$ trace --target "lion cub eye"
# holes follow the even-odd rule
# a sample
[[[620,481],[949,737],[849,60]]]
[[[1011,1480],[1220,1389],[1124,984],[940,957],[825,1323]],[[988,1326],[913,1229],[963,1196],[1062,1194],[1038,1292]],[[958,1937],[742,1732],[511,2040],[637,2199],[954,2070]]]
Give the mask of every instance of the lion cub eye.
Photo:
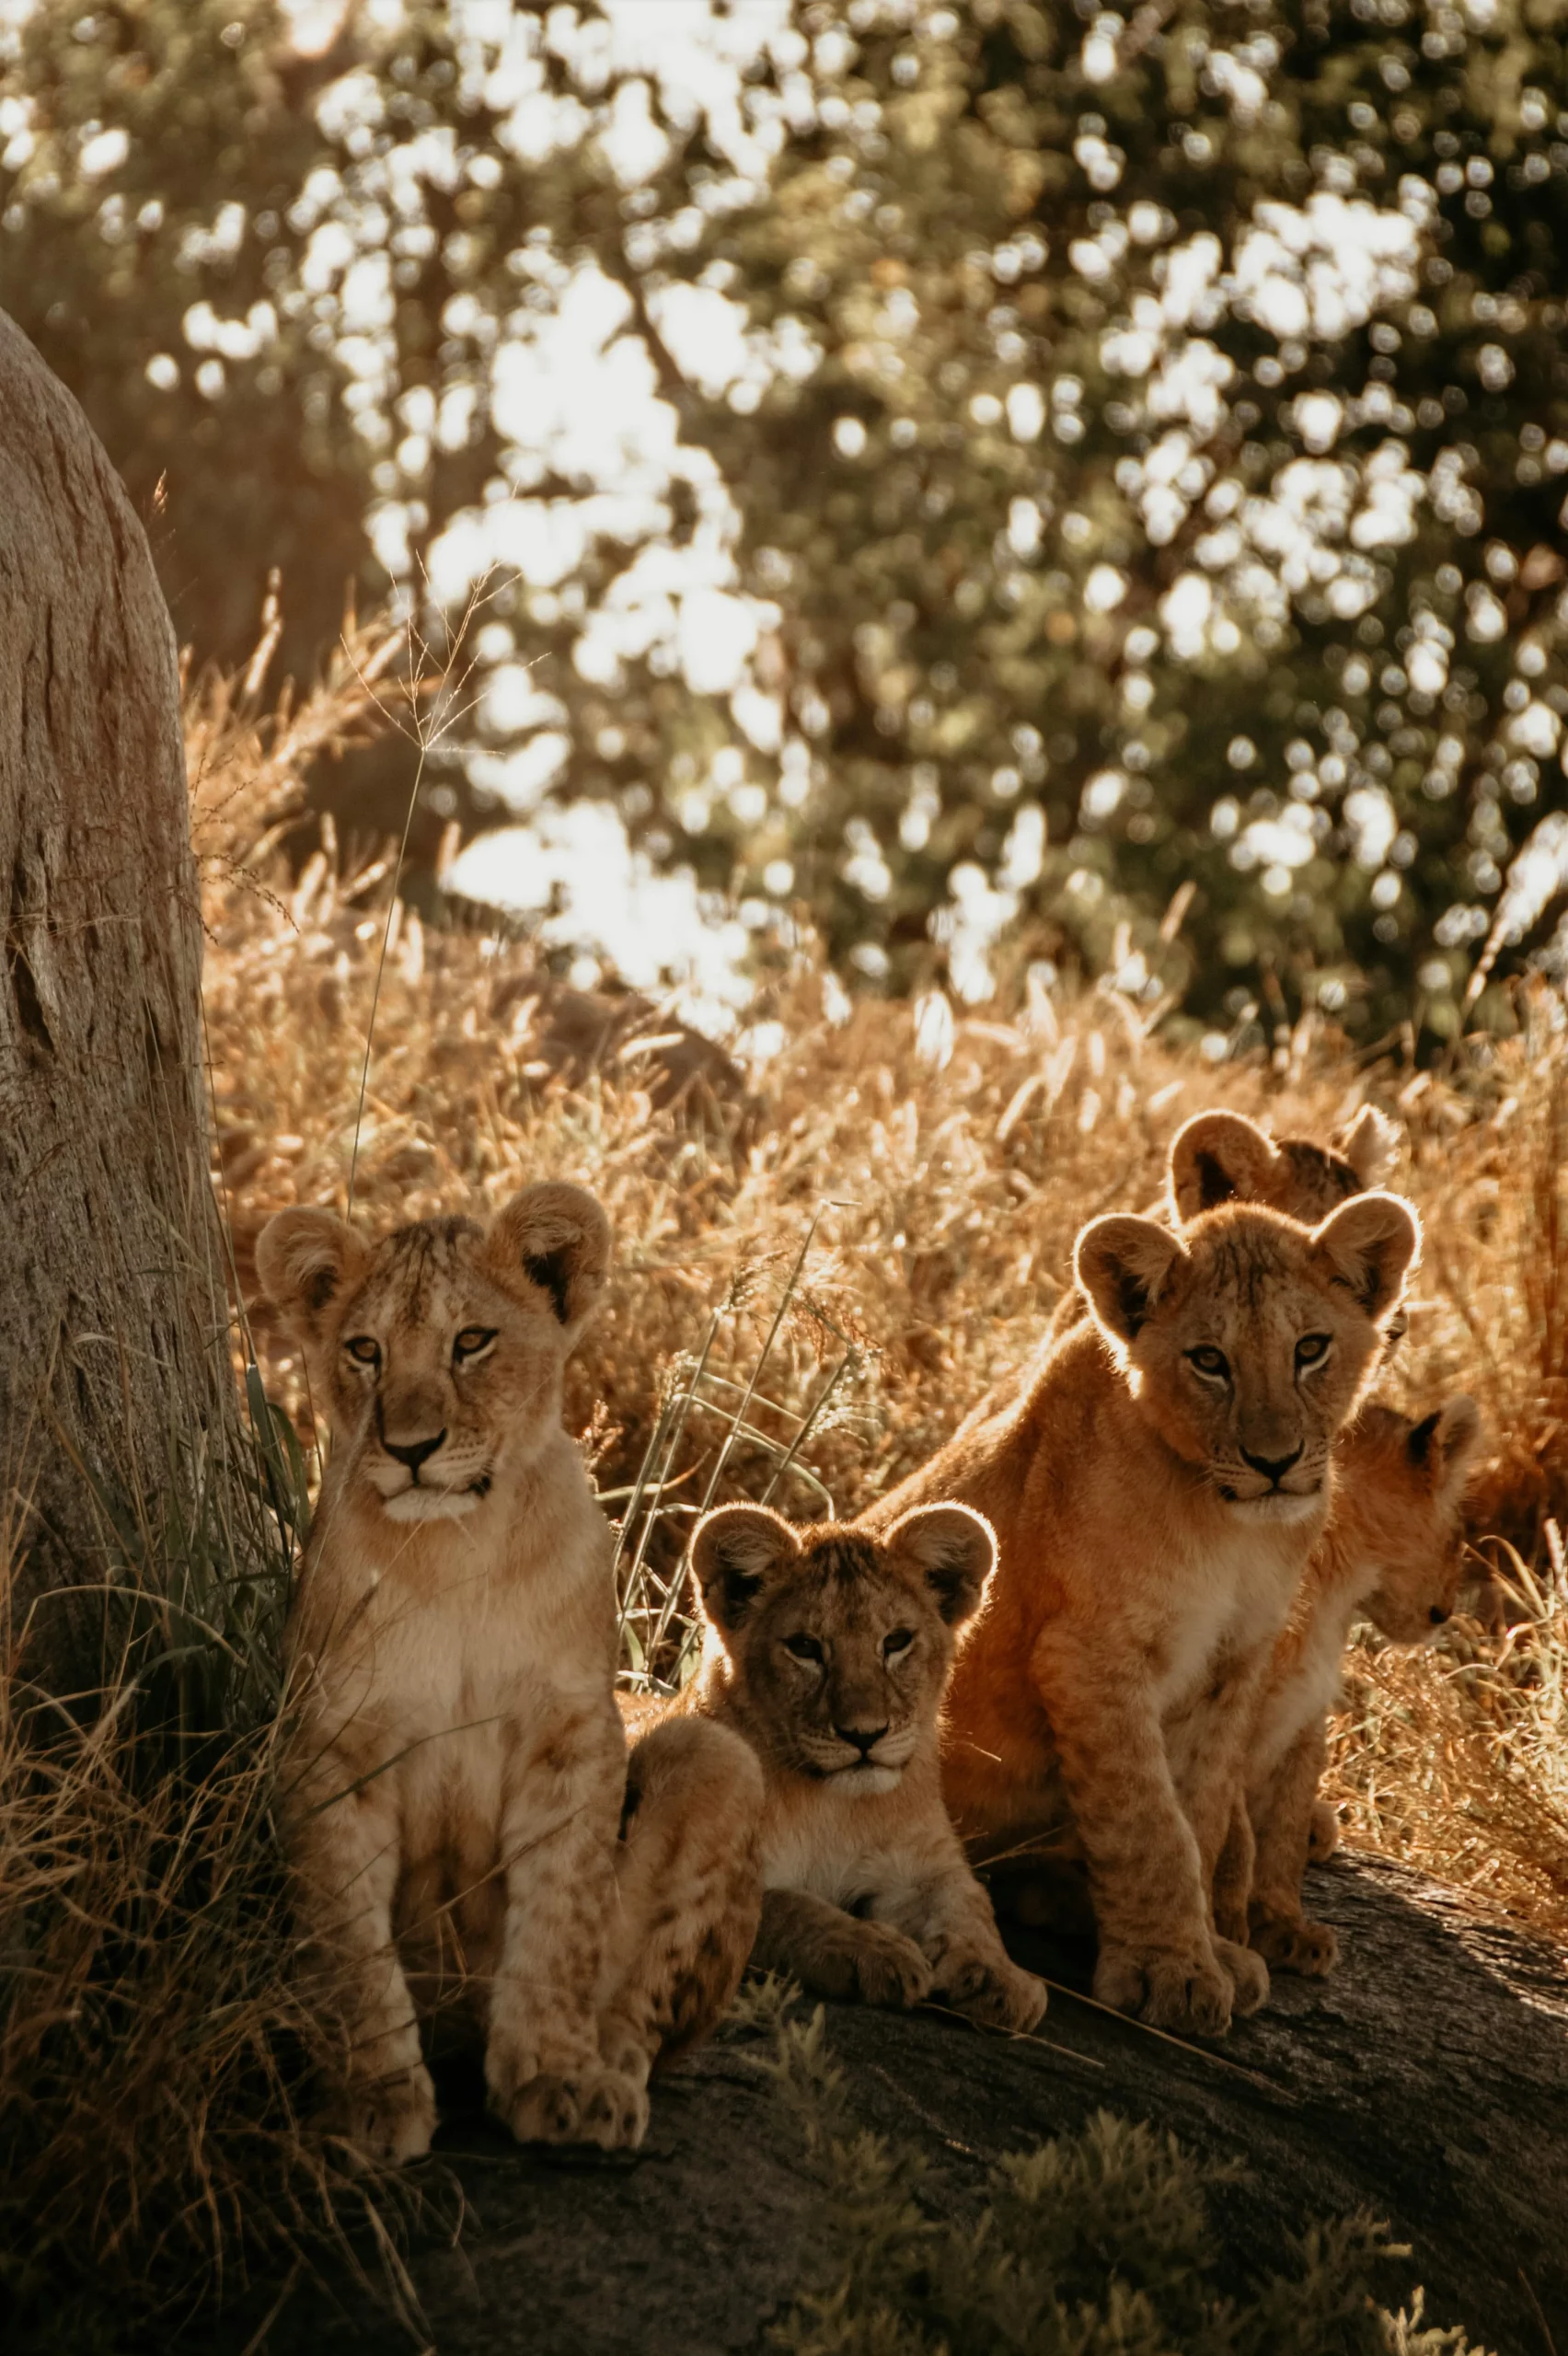
[[[355,1363],[368,1367],[379,1366],[381,1356],[379,1345],[371,1336],[356,1335],[347,1339],[343,1345],[347,1354]]]
[[[906,1629],[896,1629],[884,1638],[882,1647],[884,1657],[891,1659],[906,1652],[914,1643],[914,1632]]]
[[[1214,1345],[1200,1345],[1185,1352],[1187,1358],[1198,1374],[1211,1380],[1224,1380],[1228,1379],[1230,1370],[1228,1362],[1224,1353]]]
[[[459,1366],[483,1354],[497,1338],[497,1329],[487,1329],[475,1326],[464,1329],[457,1334],[453,1345],[454,1362]]]
[[[824,1658],[823,1647],[818,1640],[801,1632],[784,1639],[784,1648],[793,1658],[804,1662],[820,1664]]]
[[[1296,1349],[1296,1362],[1298,1369],[1309,1368],[1320,1364],[1329,1354],[1331,1336],[1321,1334],[1311,1334],[1299,1338]]]

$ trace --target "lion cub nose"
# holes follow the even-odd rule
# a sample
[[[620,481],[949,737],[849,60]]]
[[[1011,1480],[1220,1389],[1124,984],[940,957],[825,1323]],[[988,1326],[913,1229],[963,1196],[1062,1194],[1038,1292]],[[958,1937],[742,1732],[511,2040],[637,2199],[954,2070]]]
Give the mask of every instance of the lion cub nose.
[[[421,1464],[441,1448],[446,1437],[444,1428],[432,1438],[401,1445],[386,1439],[383,1444],[387,1454],[405,1465],[416,1483]]]
[[[1445,1623],[1450,1615],[1446,1608],[1435,1604],[1429,1608],[1429,1621],[1435,1626],[1439,1626]]]
[[[1241,1452],[1248,1465],[1269,1479],[1276,1486],[1301,1458],[1304,1449],[1299,1444],[1289,1455],[1282,1458],[1267,1458],[1254,1454],[1243,1448]]]
[[[869,1758],[871,1751],[888,1731],[888,1725],[885,1721],[882,1725],[870,1728],[857,1727],[836,1726],[834,1731],[842,1741],[859,1751],[863,1760]]]

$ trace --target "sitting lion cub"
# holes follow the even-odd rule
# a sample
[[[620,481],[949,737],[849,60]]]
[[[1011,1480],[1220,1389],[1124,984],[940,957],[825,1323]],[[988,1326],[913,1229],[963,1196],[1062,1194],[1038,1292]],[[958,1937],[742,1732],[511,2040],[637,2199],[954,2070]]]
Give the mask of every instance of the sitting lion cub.
[[[1335,1933],[1307,1917],[1301,1904],[1302,1877],[1310,1849],[1317,1789],[1326,1756],[1326,1717],[1337,1696],[1342,1660],[1352,1621],[1364,1612],[1392,1643],[1428,1641],[1452,1612],[1460,1583],[1463,1552],[1462,1497],[1482,1426],[1474,1402],[1461,1393],[1419,1422],[1374,1402],[1343,1434],[1336,1455],[1339,1486],[1329,1527],[1314,1551],[1285,1630],[1276,1642],[1245,1760],[1243,1791],[1216,1876],[1215,1915],[1223,1934],[1251,1943],[1272,1967],[1318,1975],[1331,1970],[1338,1954]]]
[[[372,1250],[329,1210],[299,1207],[274,1216],[258,1241],[260,1281],[302,1345],[314,1392],[329,1411],[335,1439],[289,1624],[293,1700],[282,1760],[282,1832],[301,1927],[330,1977],[351,2040],[344,2131],[360,2149],[397,2161],[425,2152],[436,2119],[416,2015],[450,1992],[475,1998],[486,2023],[489,2101],[519,2138],[636,2145],[647,2125],[647,2076],[659,2051],[691,2042],[727,2004],[744,1965],[761,1905],[755,1844],[762,1781],[744,1745],[717,1727],[662,1729],[628,1760],[613,1692],[617,1632],[608,1530],[560,1414],[562,1367],[605,1281],[609,1229],[599,1205],[576,1186],[544,1183],[524,1189],[489,1225],[451,1218],[402,1228]]]
[[[1396,1196],[1364,1193],[1310,1230],[1273,1208],[1229,1203],[1176,1230],[1143,1217],[1101,1217],[1078,1235],[1074,1272],[1091,1315],[1046,1347],[1009,1403],[959,1433],[926,1467],[866,1512],[859,1527],[886,1530],[919,1501],[956,1496],[986,1514],[997,1531],[1000,1561],[984,1609],[962,1634],[943,1721],[943,1790],[974,1856],[995,1858],[1065,1836],[1086,1860],[1100,1943],[1096,1994],[1161,2026],[1216,2034],[1268,1992],[1261,1958],[1214,1933],[1210,1893],[1248,1735],[1274,1642],[1328,1513],[1334,1435],[1359,1405],[1419,1242],[1415,1214]]]
[[[762,1846],[766,1896],[754,1959],[826,1996],[905,2007],[933,1995],[985,2024],[1014,2031],[1030,2029],[1046,2008],[1045,1987],[1006,1956],[986,1894],[969,1869],[940,1798],[937,1721],[957,1629],[975,1611],[995,1561],[995,1539],[980,1515],[943,1504],[908,1513],[880,1540],[833,1523],[795,1530],[767,1507],[737,1504],[710,1512],[698,1527],[692,1554],[706,1629],[702,1664],[681,1703],[742,1734],[762,1760],[766,1790]]]

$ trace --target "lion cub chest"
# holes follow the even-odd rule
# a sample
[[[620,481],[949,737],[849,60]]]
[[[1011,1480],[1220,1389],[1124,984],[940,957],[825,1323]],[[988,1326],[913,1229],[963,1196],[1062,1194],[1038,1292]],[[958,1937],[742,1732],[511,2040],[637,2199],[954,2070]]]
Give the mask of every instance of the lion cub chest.
[[[579,1801],[578,1784],[624,1743],[613,1699],[613,1619],[579,1609],[547,1583],[471,1581],[468,1588],[411,1595],[390,1576],[367,1587],[356,1641],[339,1654],[329,1673],[333,1748],[345,1781],[375,1793],[395,1819],[399,1862],[399,1926],[416,1925],[444,1906],[490,1930],[497,1892],[484,1888],[509,1847],[566,1817]]]
[[[1245,1527],[1222,1533],[1215,1542],[1184,1548],[1176,1562],[1153,1648],[1155,1699],[1161,1715],[1168,1717],[1186,1711],[1225,1667],[1241,1661],[1274,1641],[1286,1621],[1309,1550],[1309,1537],[1296,1530]]]
[[[801,1891],[852,1912],[875,1911],[914,1890],[929,1865],[928,1845],[902,1790],[855,1796],[807,1784],[768,1794],[761,1833],[764,1888]]]
[[[1291,1629],[1289,1659],[1276,1663],[1261,1717],[1250,1765],[1254,1784],[1270,1776],[1297,1738],[1315,1719],[1334,1706],[1340,1695],[1343,1653],[1357,1606],[1356,1592],[1317,1598],[1299,1630]]]

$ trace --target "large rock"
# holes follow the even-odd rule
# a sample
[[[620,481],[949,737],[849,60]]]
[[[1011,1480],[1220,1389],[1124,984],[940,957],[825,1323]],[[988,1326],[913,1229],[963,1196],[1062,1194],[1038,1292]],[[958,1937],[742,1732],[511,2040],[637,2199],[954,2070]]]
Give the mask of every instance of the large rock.
[[[1394,1865],[1344,1858],[1314,1877],[1314,1908],[1341,1930],[1345,1960],[1328,1982],[1278,1980],[1274,2003],[1216,2049],[1182,2048],[1058,1992],[1036,2040],[1003,2041],[931,2012],[900,2016],[835,2007],[830,2034],[864,2124],[919,2142],[959,2192],[977,2189],[988,2163],[1109,2108],[1175,2130],[1195,2151],[1243,2160],[1248,2179],[1216,2200],[1229,2246],[1260,2265],[1309,2221],[1367,2207],[1389,2221],[1414,2255],[1387,2270],[1389,2304],[1424,2284],[1429,2322],[1458,2323],[1501,2356],[1549,2356],[1568,2348],[1568,1981],[1557,1955]],[[693,2356],[758,2350],[801,2281],[809,2193],[796,2130],[746,2043],[717,2042],[658,2088],[646,2148],[629,2162],[550,2161],[515,2150],[475,2112],[451,2118],[437,2144],[467,2208],[457,2246],[420,2247],[411,2270],[433,2346],[447,2356]],[[387,2320],[344,2286],[343,2305],[295,2294],[266,2341],[271,2356],[335,2356],[397,2344]],[[1085,1955],[1037,1947],[1025,1959],[1086,1987]]]

